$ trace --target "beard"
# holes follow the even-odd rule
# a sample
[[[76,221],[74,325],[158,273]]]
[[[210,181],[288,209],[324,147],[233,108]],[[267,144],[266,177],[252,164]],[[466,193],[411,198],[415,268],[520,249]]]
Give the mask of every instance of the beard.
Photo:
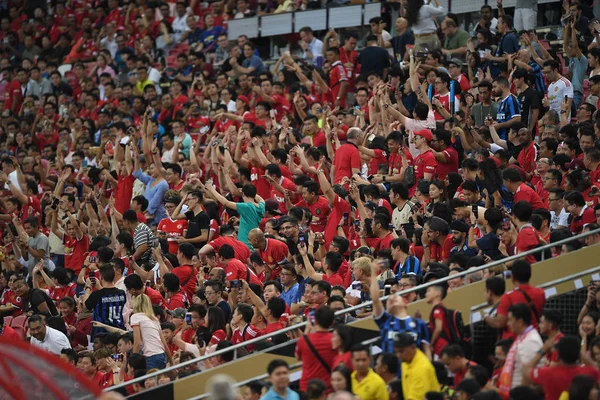
[[[453,243],[458,245],[459,244],[462,242],[463,238],[461,237],[455,238],[457,237],[452,237],[452,241]]]

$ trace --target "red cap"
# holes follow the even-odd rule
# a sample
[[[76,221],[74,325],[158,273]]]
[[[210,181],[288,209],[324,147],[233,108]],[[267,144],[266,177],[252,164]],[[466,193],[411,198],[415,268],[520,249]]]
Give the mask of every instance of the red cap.
[[[249,104],[249,100],[247,96],[243,95],[241,95],[236,98],[241,101],[242,101],[247,105]]]
[[[428,129],[421,129],[423,130],[416,131],[415,130],[414,135],[423,137],[424,138],[428,141],[432,141],[433,139],[433,133]]]

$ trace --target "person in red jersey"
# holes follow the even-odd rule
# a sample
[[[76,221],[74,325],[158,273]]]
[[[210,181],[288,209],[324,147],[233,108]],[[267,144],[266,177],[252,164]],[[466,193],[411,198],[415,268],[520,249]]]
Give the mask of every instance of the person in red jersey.
[[[113,376],[110,377],[106,374],[98,370],[98,367],[95,358],[91,352],[85,352],[78,355],[77,369],[89,378],[95,384],[100,388],[103,389],[109,386],[112,379],[108,380]]]
[[[185,291],[181,288],[180,281],[178,276],[172,273],[166,273],[162,278],[164,288],[166,292],[166,308],[172,311],[178,308],[187,308],[190,303]]]
[[[545,400],[558,400],[564,392],[569,391],[569,387],[578,387],[579,379],[585,380],[584,376],[590,378],[589,381],[595,385],[600,379],[600,373],[595,366],[580,364],[580,339],[576,336],[564,336],[557,344],[553,338],[547,339],[541,350],[534,354],[533,357],[523,369],[523,385],[532,384],[541,386],[545,394]],[[553,351],[556,346],[559,361],[554,365],[541,367],[537,367],[544,356]]]
[[[522,200],[513,205],[511,219],[518,232],[515,246],[516,254],[526,252],[542,245],[546,244],[541,235],[529,222],[530,219],[533,212],[531,204]],[[531,263],[535,263],[536,261],[535,255],[526,255],[526,260]]]
[[[244,263],[250,258],[250,250],[245,244],[234,237],[235,229],[231,224],[220,225],[219,237],[205,245],[200,249],[199,254],[201,257],[211,253],[217,253],[223,245],[229,245],[234,249],[235,257],[238,260]]]
[[[56,303],[61,299],[67,296],[75,298],[77,286],[72,280],[64,268],[55,268],[51,273],[51,278],[43,267],[38,269],[42,276],[50,291],[49,294],[50,298]]]
[[[518,170],[514,168],[506,168],[502,174],[504,186],[512,193],[514,194],[514,203],[516,203],[523,200],[531,204],[533,210],[541,208],[547,209],[547,208],[540,196],[530,187],[524,182]]]
[[[549,340],[553,345],[553,349],[545,354],[546,363],[549,365],[554,365],[560,361],[557,348],[560,341],[565,335],[561,331],[562,316],[560,310],[550,309],[545,309],[542,313],[539,323],[539,330],[541,335]]]
[[[531,276],[531,264],[524,260],[516,260],[512,266],[512,279],[515,289],[504,294],[501,298],[500,303],[497,308],[497,312],[495,316],[486,316],[484,320],[491,328],[503,330],[502,339],[514,338],[515,334],[508,329],[507,323],[509,309],[512,305],[522,303],[528,305],[531,311],[532,317],[531,322],[533,326],[537,328],[541,313],[546,301],[544,289],[534,287],[529,284]]]
[[[169,253],[173,254],[177,254],[179,246],[177,239],[183,238],[185,236],[185,232],[188,228],[188,221],[183,219],[173,219],[169,216],[168,216],[160,221],[157,227],[157,230],[159,238],[168,240]],[[165,199],[165,210],[167,211],[167,215],[171,215],[181,200],[175,197],[170,197]]]
[[[373,254],[385,249],[389,250],[391,247],[391,243],[394,238],[393,237],[391,229],[390,230],[391,221],[387,214],[379,213],[373,217],[372,222],[372,229],[373,233],[378,237],[372,249]],[[361,244],[366,246],[366,240],[361,238]]]
[[[75,216],[68,210],[66,213],[68,219],[66,227],[66,234],[57,224],[58,215],[56,210],[51,210],[50,212],[52,232],[60,239],[61,239],[65,249],[65,268],[71,270],[76,275],[78,275],[84,262],[89,245],[89,240],[88,236],[84,234]]]
[[[252,319],[254,315],[254,311],[250,305],[241,303],[234,310],[231,321],[231,326],[234,330],[231,337],[232,344],[235,345],[255,338],[263,334],[256,327],[251,324]],[[248,351],[253,351],[257,344],[247,346]]]
[[[340,184],[344,178],[350,178],[355,174],[360,173],[362,162],[358,148],[361,132],[360,128],[350,128],[347,133],[347,142],[341,146],[336,150],[333,162],[334,180],[334,184]]]
[[[149,282],[144,283],[139,275],[134,274],[127,276],[124,280],[124,284],[126,288],[128,293],[133,297],[143,294],[147,295],[150,299],[153,306],[160,306],[163,310],[167,308],[167,304],[164,298],[160,292],[150,287]]]
[[[600,187],[600,149],[593,147],[584,149],[584,157],[583,159],[585,168],[590,171],[589,177],[591,184]]]
[[[282,170],[280,166],[276,164],[268,164],[265,168],[265,178],[271,188],[269,199],[273,199],[277,201],[282,214],[287,214],[287,210],[285,196],[286,191],[295,194],[297,189],[296,186],[292,180],[282,175]]]
[[[435,286],[430,286],[426,292],[426,302],[432,306],[428,324],[430,333],[432,352],[434,354],[440,356],[442,351],[451,341],[451,334],[447,316],[448,311],[444,306],[442,302],[447,293],[445,286],[439,285]]]
[[[330,65],[329,76],[329,87],[331,91],[335,107],[346,108],[346,97],[348,86],[348,78],[346,75],[346,71],[340,59],[340,51],[338,47],[329,47],[326,52],[326,58]]]
[[[319,168],[317,175],[320,187],[326,198],[330,207],[331,211],[327,219],[323,237],[326,248],[331,242],[334,237],[338,235],[338,230],[342,228],[347,238],[351,232],[351,222],[349,217],[351,213],[351,207],[347,199],[349,195],[342,185],[336,185],[332,187],[325,173],[325,171]]]
[[[16,78],[6,87],[5,92],[5,98],[4,109],[12,111],[14,115],[18,115],[20,111],[23,102],[24,94],[26,91],[26,87],[29,80],[28,74],[26,70],[22,68],[16,68]]]
[[[177,255],[179,266],[174,268],[170,272],[159,255],[161,253],[154,252],[155,257],[159,257],[160,258],[159,262],[161,275],[171,272],[178,277],[180,281],[181,289],[185,292],[187,299],[191,299],[193,297],[196,287],[196,270],[193,266],[192,258],[197,254],[197,249],[191,243],[180,243]]]
[[[328,282],[332,287],[337,285],[344,286],[344,278],[338,272],[343,261],[343,257],[340,253],[333,251],[327,252],[322,263],[325,274],[318,273],[316,272],[308,255],[308,250],[306,245],[303,243],[298,246],[301,257],[302,255],[303,264],[306,269],[307,277],[315,281],[320,281],[322,280]],[[310,244],[310,238],[309,240],[309,246]]]
[[[461,381],[465,378],[470,366],[478,365],[475,362],[471,361],[465,357],[464,351],[459,344],[449,344],[441,352],[440,360],[454,376],[453,379],[453,386],[456,388]]]
[[[5,317],[0,314],[0,337],[1,337],[5,339],[16,341],[21,341],[24,339],[22,335],[9,326],[10,325],[5,324],[4,318]]]
[[[289,251],[286,244],[276,239],[266,238],[264,233],[260,229],[256,228],[249,232],[248,239],[250,244],[257,252],[261,259],[268,268],[268,273],[265,273],[265,280],[277,279],[281,270],[281,265],[287,263],[287,258]]]
[[[226,279],[230,282],[236,280],[245,280],[250,283],[255,283],[262,287],[262,283],[254,271],[241,261],[235,258],[235,252],[232,246],[227,244],[223,244],[218,252],[219,263],[224,269],[226,273]]]
[[[415,169],[415,176],[417,182],[423,179],[430,181],[432,180],[436,173],[438,164],[430,145],[433,139],[433,133],[428,129],[424,129],[419,131],[414,132],[413,142],[416,148],[419,152],[419,155],[414,159]]]
[[[310,380],[315,379],[319,379],[326,383],[329,391],[331,387],[330,384],[331,367],[337,352],[332,347],[332,334],[329,330],[333,324],[335,316],[332,310],[327,307],[319,307],[308,320],[309,326],[315,330],[311,333],[300,337],[296,345],[296,357],[304,366],[300,380],[300,390],[306,392]]]
[[[319,186],[316,181],[308,181],[304,182],[302,189],[302,200],[295,205],[298,207],[306,207],[311,211],[313,218],[309,228],[314,232],[324,232],[326,223],[331,210],[327,199],[319,195]]]
[[[571,232],[575,235],[580,234],[588,224],[596,222],[596,218],[594,208],[588,206],[582,193],[575,191],[571,191],[565,194],[564,200],[566,203],[566,209],[572,217],[570,228]]]
[[[261,333],[261,335],[269,334],[285,328],[285,326],[280,320],[286,311],[287,306],[284,300],[280,297],[272,297],[267,300],[265,298],[266,304],[262,301],[260,297],[251,289],[246,281],[242,282],[244,291],[247,293],[251,303],[265,318],[267,324]]]
[[[536,162],[538,155],[537,148],[533,140],[531,132],[526,128],[521,128],[518,132],[518,139],[522,147],[518,155],[517,160],[521,168],[528,174],[532,174],[536,167]]]
[[[452,235],[450,232],[450,227],[446,221],[438,217],[435,216],[430,219],[423,232],[427,231],[427,235],[423,235],[423,245],[425,246],[422,264],[426,265],[431,262],[441,262],[448,265],[450,254],[450,250],[455,246],[452,240]]]
[[[318,124],[318,120],[316,116],[312,115],[308,115],[308,116],[304,118],[304,122],[302,132],[304,136],[310,138],[310,143],[312,147],[318,147],[325,146],[327,138],[323,130],[319,128]]]
[[[431,145],[434,156],[438,164],[436,170],[437,179],[443,180],[452,172],[458,172],[458,166],[459,156],[457,151],[452,146],[452,137],[451,133],[445,130],[438,129],[434,131],[434,139]]]

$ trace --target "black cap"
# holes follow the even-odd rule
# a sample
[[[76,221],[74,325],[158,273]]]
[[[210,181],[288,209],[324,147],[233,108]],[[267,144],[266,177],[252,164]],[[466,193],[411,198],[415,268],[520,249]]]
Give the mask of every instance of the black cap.
[[[399,348],[403,348],[408,347],[414,344],[415,344],[415,340],[413,336],[407,333],[403,332],[396,335],[394,342],[394,347]]]

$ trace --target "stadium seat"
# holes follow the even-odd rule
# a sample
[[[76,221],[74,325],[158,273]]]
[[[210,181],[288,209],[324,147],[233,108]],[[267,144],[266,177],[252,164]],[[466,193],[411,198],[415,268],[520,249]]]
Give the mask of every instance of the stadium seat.
[[[24,328],[27,322],[27,316],[23,315],[19,315],[21,316],[14,317],[11,322],[11,324],[10,326],[15,329],[18,328],[20,328],[24,330]]]
[[[72,67],[72,64],[63,64],[58,67],[58,72],[64,77],[67,72],[71,71]]]
[[[5,316],[4,318],[4,322],[5,326],[11,326],[11,324],[13,317],[11,316]]]

